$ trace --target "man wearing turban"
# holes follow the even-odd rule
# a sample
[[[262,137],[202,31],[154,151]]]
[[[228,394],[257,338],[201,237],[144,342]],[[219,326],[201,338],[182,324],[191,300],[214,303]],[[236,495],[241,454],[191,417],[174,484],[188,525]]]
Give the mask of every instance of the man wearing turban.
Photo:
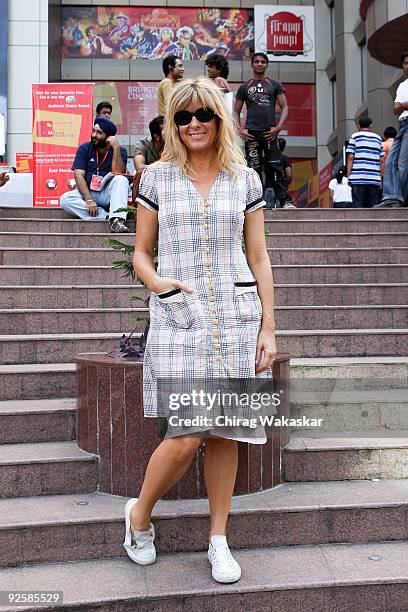
[[[116,135],[117,129],[115,124],[105,116],[97,116],[94,121],[91,140],[79,146],[72,167],[74,174],[77,188],[60,196],[61,207],[68,213],[85,220],[104,220],[108,212],[111,233],[125,233],[129,231],[125,224],[126,214],[117,210],[127,206],[129,187],[128,179],[122,174],[126,172],[127,154],[126,149],[120,146]]]

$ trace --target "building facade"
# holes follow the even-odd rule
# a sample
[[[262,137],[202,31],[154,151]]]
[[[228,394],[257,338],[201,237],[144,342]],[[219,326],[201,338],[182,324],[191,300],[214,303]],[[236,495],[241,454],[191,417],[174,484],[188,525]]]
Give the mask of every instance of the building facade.
[[[15,153],[32,151],[31,124],[31,83],[95,81],[99,98],[110,95],[115,106],[115,98],[126,92],[128,101],[121,112],[125,116],[137,109],[138,118],[145,117],[144,130],[155,108],[155,86],[162,79],[161,60],[138,60],[128,51],[128,57],[115,58],[96,54],[72,56],[72,49],[64,47],[63,32],[69,13],[90,16],[89,10],[106,5],[113,11],[120,7],[125,17],[130,9],[144,7],[146,12],[156,10],[156,15],[177,13],[180,8],[207,11],[225,11],[250,14],[255,5],[284,6],[313,6],[315,10],[315,62],[276,61],[270,64],[269,75],[285,83],[291,98],[290,119],[292,123],[287,135],[289,155],[300,160],[313,160],[315,171],[326,165],[341,149],[346,139],[355,128],[357,119],[364,114],[372,115],[377,132],[396,123],[392,110],[392,97],[402,73],[399,67],[400,44],[388,44],[389,40],[395,41],[395,28],[402,33],[407,13],[407,0],[376,0],[372,1],[340,0],[113,0],[107,2],[92,0],[9,0],[8,98],[7,159],[14,164]],[[245,56],[230,60],[230,82],[236,86],[251,76],[248,48]],[[140,136],[141,126],[133,129],[129,118],[127,130],[120,137],[131,155],[135,140]],[[192,58],[185,61],[186,75],[205,74],[204,60]],[[228,38],[228,27],[219,35]]]

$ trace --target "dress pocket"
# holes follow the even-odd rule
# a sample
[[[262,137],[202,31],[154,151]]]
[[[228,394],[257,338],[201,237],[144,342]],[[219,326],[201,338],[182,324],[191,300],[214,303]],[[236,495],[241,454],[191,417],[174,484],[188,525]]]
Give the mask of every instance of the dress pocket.
[[[257,291],[257,281],[245,281],[243,282],[234,282],[235,298],[240,319],[244,321],[256,321],[260,320],[262,311],[259,297]]]
[[[178,288],[175,288],[159,294],[155,294],[158,298],[159,303],[167,315],[167,321],[172,327],[188,329],[194,326],[197,318],[195,311],[187,299],[185,292]]]

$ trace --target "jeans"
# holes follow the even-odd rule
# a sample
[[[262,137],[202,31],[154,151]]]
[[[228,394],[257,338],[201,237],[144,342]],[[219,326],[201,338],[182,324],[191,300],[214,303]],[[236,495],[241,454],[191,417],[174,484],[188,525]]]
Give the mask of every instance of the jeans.
[[[408,198],[408,119],[401,122],[399,130],[387,158],[385,166],[383,185],[383,197],[382,201],[391,200],[396,200],[404,203]]]
[[[90,190],[91,195],[98,208],[98,215],[94,217],[90,216],[87,210],[85,201],[82,197],[78,189],[63,194],[60,199],[61,208],[70,214],[88,221],[96,221],[105,220],[108,211],[110,218],[118,217],[126,220],[126,212],[115,212],[117,209],[126,207],[128,203],[129,185],[128,179],[122,175],[117,175],[109,182],[101,192]]]
[[[248,130],[251,135],[254,136],[254,140],[249,141],[245,141],[245,153],[248,166],[256,170],[263,183],[263,171],[268,183],[269,167],[268,162],[279,160],[280,154],[277,139],[269,140],[264,137],[263,133],[251,130]]]
[[[356,184],[352,183],[352,208],[362,208],[366,207],[370,208],[376,206],[378,203],[378,194],[380,187],[375,185],[361,184]]]

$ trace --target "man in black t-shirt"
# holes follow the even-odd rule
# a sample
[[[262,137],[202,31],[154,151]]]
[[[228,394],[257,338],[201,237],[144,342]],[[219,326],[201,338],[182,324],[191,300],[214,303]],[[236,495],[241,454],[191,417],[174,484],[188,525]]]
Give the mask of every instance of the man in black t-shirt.
[[[253,70],[253,78],[240,86],[237,92],[234,110],[234,114],[241,138],[245,141],[245,150],[248,166],[253,168],[258,172],[263,182],[263,172],[268,182],[268,175],[279,162],[280,154],[277,138],[288,116],[288,108],[284,88],[282,84],[265,76],[269,61],[267,55],[263,53],[256,53],[252,56],[251,63]],[[245,102],[247,113],[245,128],[242,128],[240,114]],[[280,109],[280,116],[278,125],[276,125],[275,114],[276,102]]]
[[[129,189],[128,179],[122,175],[126,172],[127,154],[126,149],[120,145],[116,135],[117,129],[114,123],[105,116],[96,116],[90,141],[81,144],[78,149],[72,166],[77,188],[62,195],[60,200],[61,208],[73,215],[87,221],[96,220],[104,220],[108,212],[111,232],[116,233],[125,233],[129,231],[125,223],[126,213],[118,210],[127,206]]]

